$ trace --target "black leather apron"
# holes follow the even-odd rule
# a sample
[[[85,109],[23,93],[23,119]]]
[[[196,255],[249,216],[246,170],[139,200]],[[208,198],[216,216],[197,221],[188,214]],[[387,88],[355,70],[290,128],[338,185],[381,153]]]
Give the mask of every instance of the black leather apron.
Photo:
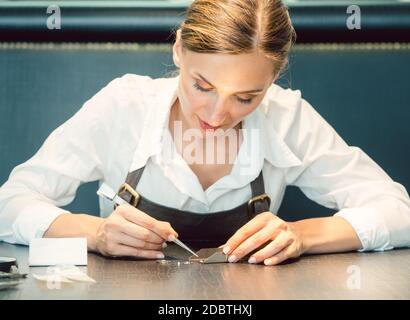
[[[252,197],[249,201],[230,210],[220,211],[205,214],[179,210],[155,203],[138,194],[135,190],[143,173],[145,166],[127,174],[126,181],[120,188],[118,192],[119,196],[130,204],[158,220],[169,222],[178,234],[181,241],[194,248],[198,248],[217,247],[223,244],[242,226],[258,214],[269,210],[270,200],[269,196],[265,192],[262,171],[255,180],[251,182]]]

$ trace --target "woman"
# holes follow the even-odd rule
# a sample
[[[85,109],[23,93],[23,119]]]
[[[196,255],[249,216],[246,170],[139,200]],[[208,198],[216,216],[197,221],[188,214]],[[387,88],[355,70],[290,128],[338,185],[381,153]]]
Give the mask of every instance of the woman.
[[[130,74],[114,80],[83,105],[80,111],[51,134],[40,149],[31,159],[15,168],[0,191],[0,239],[13,243],[27,244],[34,237],[87,237],[89,250],[109,256],[132,256],[152,259],[163,258],[162,249],[173,236],[202,248],[221,245],[232,263],[251,253],[248,262],[273,265],[305,253],[382,250],[410,245],[410,201],[404,187],[394,182],[360,149],[348,146],[301,96],[300,92],[282,88],[274,83],[287,63],[287,57],[295,35],[286,7],[278,0],[196,0],[189,8],[186,19],[177,32],[173,50],[173,59],[180,72],[178,77],[156,79]],[[58,207],[72,202],[79,184],[97,180],[119,191],[119,195],[131,205],[116,206],[105,200],[100,200],[101,218],[85,214],[72,214]],[[335,216],[287,222],[275,216],[287,185],[298,185],[308,197],[325,206],[339,209]]]

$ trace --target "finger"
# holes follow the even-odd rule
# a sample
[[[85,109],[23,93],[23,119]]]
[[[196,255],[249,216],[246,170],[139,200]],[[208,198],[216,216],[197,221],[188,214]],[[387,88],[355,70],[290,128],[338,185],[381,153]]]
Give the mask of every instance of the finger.
[[[286,247],[274,256],[264,260],[264,264],[267,265],[276,265],[280,263],[296,256],[296,247],[292,242],[292,244]]]
[[[248,238],[244,241],[234,250],[230,254],[228,260],[230,262],[234,262],[238,261],[246,255],[256,249],[260,247],[281,231],[277,229],[276,230],[269,225],[263,228]]]
[[[120,244],[116,244],[111,247],[108,253],[109,255],[114,256],[123,256],[136,257],[150,259],[163,259],[164,255],[161,251],[151,250],[139,249]]]
[[[270,212],[266,212],[258,215],[243,226],[227,241],[226,245],[223,250],[224,254],[229,254],[232,252],[244,241],[263,228],[266,224],[268,220],[272,220],[273,225],[272,226],[273,230],[277,228],[283,221],[275,216]]]
[[[280,232],[275,239],[262,249],[252,255],[248,261],[250,263],[258,263],[275,255],[286,247],[289,246],[292,241],[292,240],[287,232]]]
[[[265,223],[262,219],[259,219],[257,215],[256,217],[251,220],[235,232],[235,234],[227,241],[223,251],[225,254],[229,254],[233,251],[245,240],[255,233],[262,229]]]
[[[167,241],[169,237],[171,235],[178,237],[177,233],[171,226],[168,222],[160,221],[150,216],[144,212],[133,207],[128,205],[118,206],[119,213],[127,220],[143,227],[155,233]]]
[[[143,227],[133,223],[127,220],[123,219],[120,223],[119,227],[119,231],[120,231],[130,236],[144,241],[149,242],[156,244],[162,244],[165,240],[162,238],[154,232]]]
[[[113,240],[118,243],[121,244],[132,247],[140,249],[152,250],[156,250],[160,251],[164,248],[162,244],[148,242],[132,237],[127,234],[121,232],[117,232],[113,237]],[[165,244],[165,242],[162,243]]]

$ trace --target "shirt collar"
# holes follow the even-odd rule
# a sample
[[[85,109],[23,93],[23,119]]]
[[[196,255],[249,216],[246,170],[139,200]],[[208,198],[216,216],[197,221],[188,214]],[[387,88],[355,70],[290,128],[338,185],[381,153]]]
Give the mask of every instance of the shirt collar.
[[[168,125],[167,121],[169,117],[170,110],[177,96],[177,91],[179,80],[179,76],[172,78],[161,78],[153,80],[153,89],[155,93],[151,97],[153,103],[144,107],[147,108],[147,112],[140,138],[134,153],[132,162],[129,171],[133,171],[144,166],[148,159],[161,151],[161,141],[164,128]]]
[[[242,121],[242,130],[243,140],[230,175],[224,177],[215,184],[209,189],[209,193],[218,189],[216,196],[219,196],[226,192],[227,189],[240,189],[247,185],[257,177],[263,168],[265,160],[275,167],[283,168],[301,165],[301,162],[281,138],[280,139],[275,130],[269,130],[274,126],[268,125],[268,121],[260,105]]]
[[[266,114],[263,110],[263,106],[261,104],[254,112],[249,115],[244,122],[247,128],[251,128],[259,132],[260,144],[264,159],[268,161],[273,167],[284,168],[302,165],[301,160],[297,157],[283,139],[282,139],[274,128],[273,123],[270,124]]]

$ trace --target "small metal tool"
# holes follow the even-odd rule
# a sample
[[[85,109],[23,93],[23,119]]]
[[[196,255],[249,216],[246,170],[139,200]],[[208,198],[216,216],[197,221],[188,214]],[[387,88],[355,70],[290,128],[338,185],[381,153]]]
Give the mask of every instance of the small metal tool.
[[[101,197],[113,202],[118,205],[127,204],[129,204],[127,202],[117,195],[117,193],[110,187],[107,184],[103,183],[97,191],[97,194]]]
[[[229,257],[222,252],[223,248],[203,248],[205,249],[200,249],[196,254],[195,256],[190,256],[189,261],[202,263],[206,264],[215,263],[222,263],[227,262],[228,258]]]
[[[171,241],[175,243],[184,249],[188,251],[192,254],[197,257],[200,257],[197,254],[181,241],[179,239],[175,238]]]

